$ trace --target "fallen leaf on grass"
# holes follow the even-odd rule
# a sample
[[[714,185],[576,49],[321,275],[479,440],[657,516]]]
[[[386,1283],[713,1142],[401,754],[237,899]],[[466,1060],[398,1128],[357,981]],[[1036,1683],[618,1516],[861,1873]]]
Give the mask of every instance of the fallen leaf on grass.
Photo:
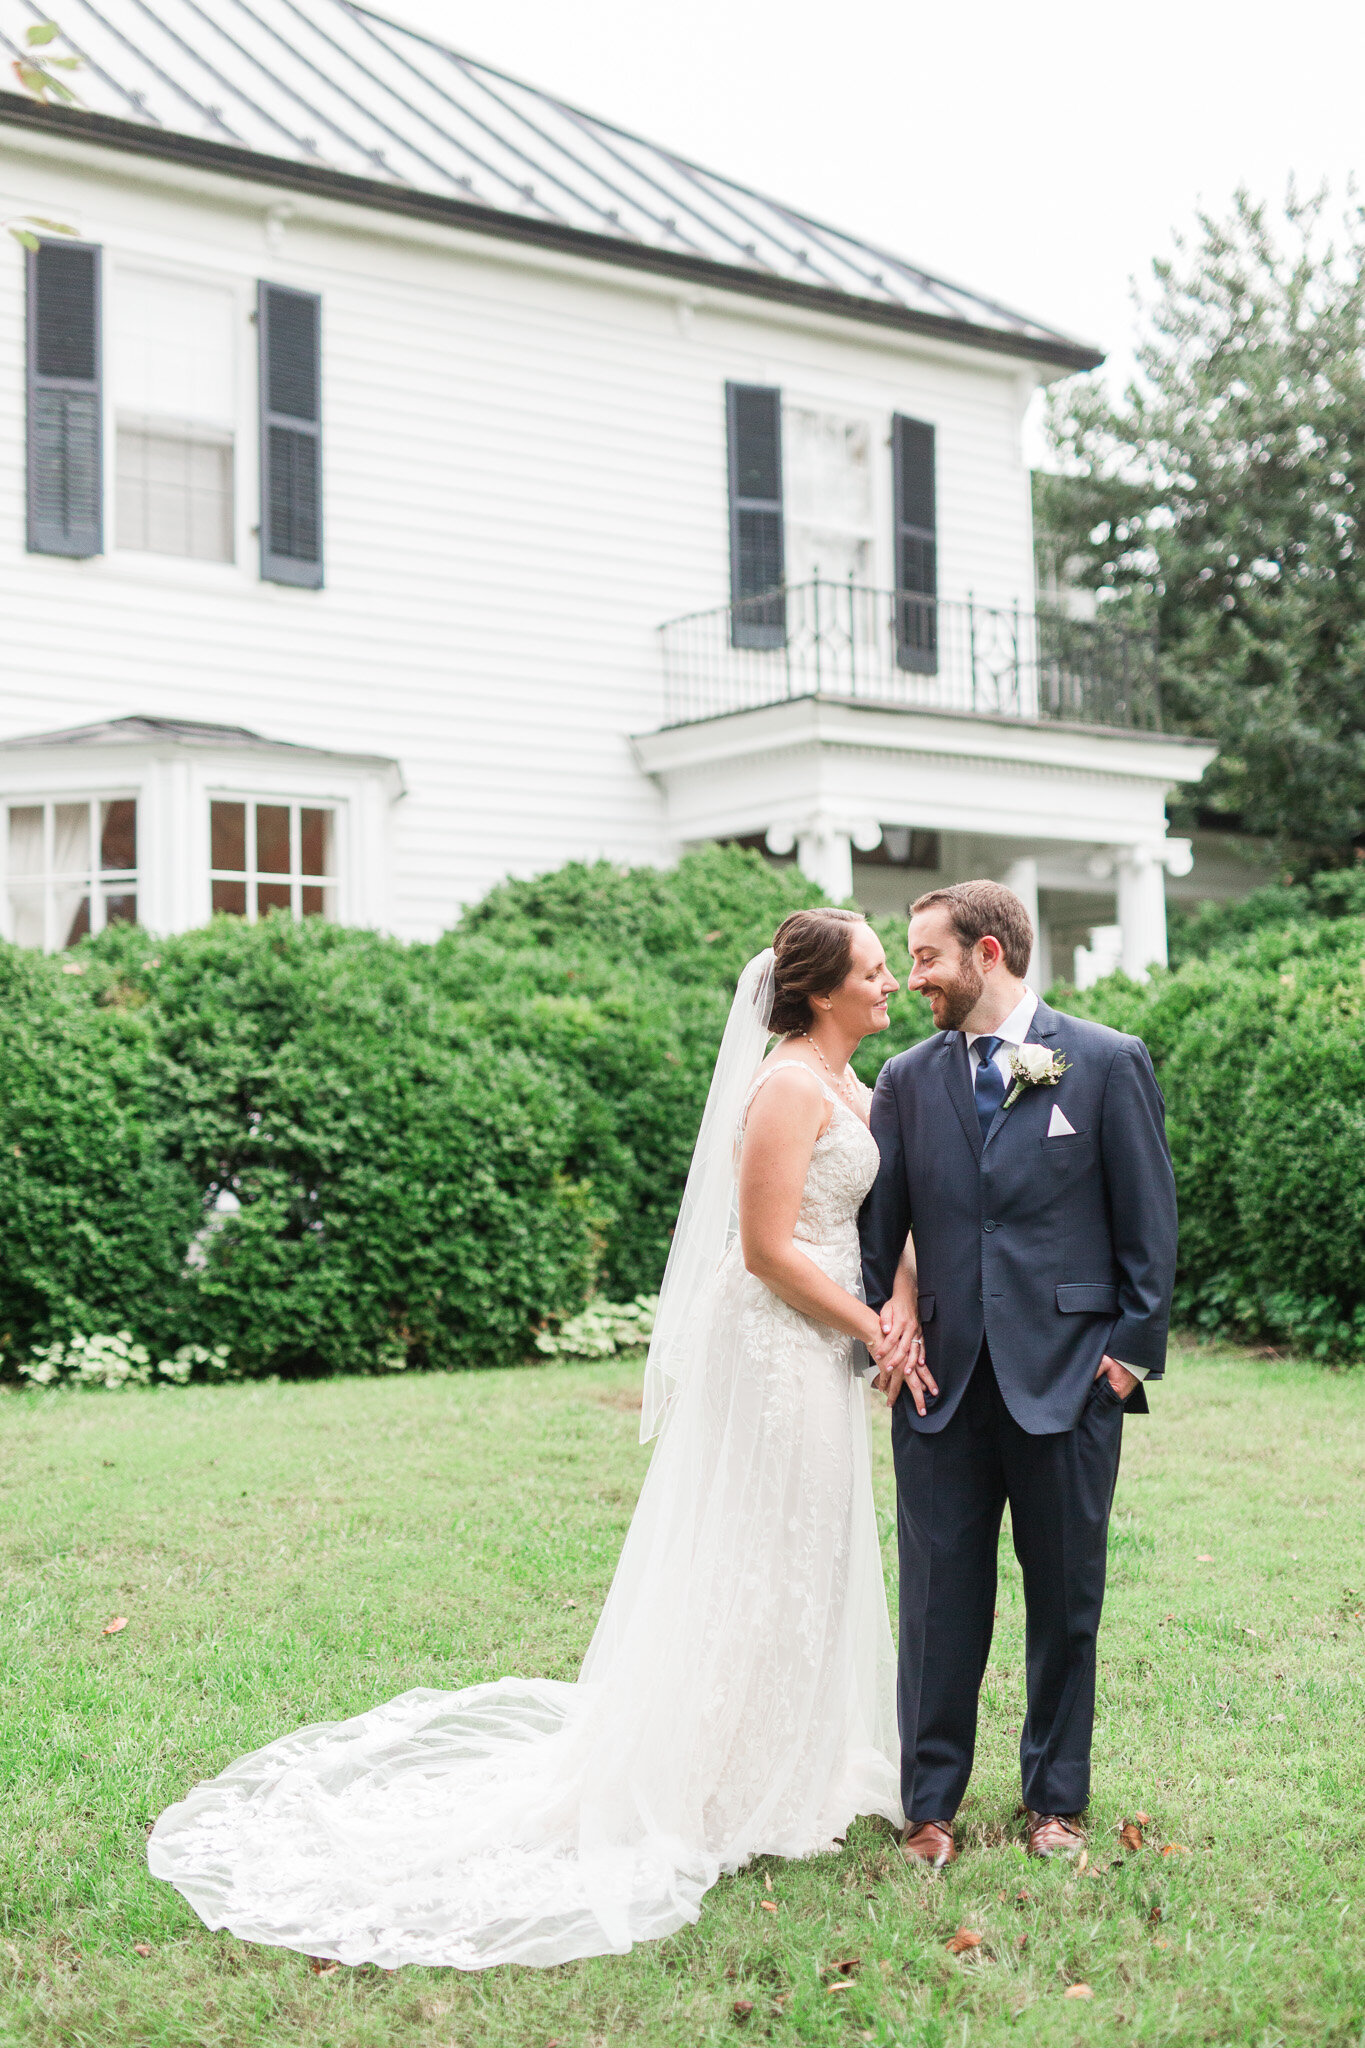
[[[310,1971],[315,1975],[320,1976],[334,1973],[339,1970],[340,1966],[336,1960],[316,1957],[308,1957]]]
[[[1169,1940],[1162,1938],[1155,1939],[1154,1946],[1159,1950],[1164,1950],[1170,1947]]]
[[[1031,1902],[1031,1895],[1027,1889],[1021,1889],[1017,1895],[1016,1903],[1021,1906],[1027,1903]]]
[[[1126,1822],[1120,1830],[1119,1839],[1122,1846],[1129,1851],[1138,1851],[1145,1845],[1141,1826],[1134,1822]]]
[[[1211,1554],[1198,1554],[1195,1561],[1199,1563],[1211,1563],[1215,1560]]]
[[[861,1956],[851,1956],[831,1963],[824,1968],[824,1974],[838,1973],[846,1980],[861,1968]]]
[[[1163,1847],[1161,1853],[1164,1858],[1174,1854],[1190,1854],[1189,1848],[1177,1843],[1169,1843]]]
[[[740,2020],[747,2019],[753,2010],[753,2001],[739,2000],[733,2003],[732,2009],[735,2017]]]
[[[117,1634],[126,1628],[129,1624],[127,1617],[113,1617],[103,1628],[101,1633],[107,1636]]]
[[[1017,1940],[1017,1947],[1022,1952],[1026,1949],[1028,1941],[1028,1936],[1026,1933],[1020,1935]]]
[[[1092,1999],[1094,1995],[1092,1988],[1084,1983],[1077,1983],[1067,1987],[1063,1996],[1069,1999]]]
[[[826,1987],[827,1995],[846,1991],[853,1987],[849,1978],[838,1978]]]
[[[961,1926],[945,1945],[950,1953],[959,1954],[975,1949],[981,1945],[983,1937],[979,1932]]]
[[[770,1900],[764,1899],[759,1902],[760,1909],[775,1915],[778,1911],[778,1907],[776,1903]]]
[[[1089,1865],[1089,1854],[1088,1849],[1082,1849],[1076,1864],[1077,1874],[1084,1874]]]
[[[769,1872],[765,1869],[763,1873],[763,1880],[765,1892],[771,1894],[773,1890],[772,1882]]]
[[[1163,1907],[1159,1904],[1155,1904],[1151,1909],[1149,1916],[1149,1922],[1154,1924],[1160,1922],[1163,1917]]]
[[[138,1942],[133,1945],[133,1952],[141,1957],[146,1957],[151,1955],[152,1951],[150,1944],[143,1942]]]
[[[1145,1827],[1150,1824],[1150,1817],[1146,1812],[1138,1811],[1135,1816],[1135,1820],[1140,1827]]]

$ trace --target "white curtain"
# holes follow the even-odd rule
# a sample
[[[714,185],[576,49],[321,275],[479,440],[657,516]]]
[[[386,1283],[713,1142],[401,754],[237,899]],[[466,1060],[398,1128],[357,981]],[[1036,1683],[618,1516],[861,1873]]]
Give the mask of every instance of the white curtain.
[[[9,811],[8,852],[10,927],[15,943],[40,948],[45,944],[43,868],[43,806],[14,806]]]
[[[90,928],[89,909],[91,883],[90,804],[55,804],[53,853],[54,899],[54,936],[60,946],[72,943],[73,929],[84,907],[87,913],[80,921],[84,930]]]

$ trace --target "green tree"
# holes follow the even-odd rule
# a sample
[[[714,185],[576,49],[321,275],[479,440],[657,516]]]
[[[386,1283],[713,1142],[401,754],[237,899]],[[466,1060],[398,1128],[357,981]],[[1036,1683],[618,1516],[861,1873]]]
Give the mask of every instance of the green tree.
[[[1290,193],[1281,221],[1240,193],[1227,220],[1199,215],[1197,232],[1155,266],[1156,292],[1138,353],[1139,376],[1118,400],[1093,378],[1071,380],[1054,392],[1047,422],[1053,470],[1036,478],[1037,526],[1043,569],[1096,592],[1160,635],[1166,722],[1217,742],[1221,752],[1196,799],[1201,807],[1275,841],[1296,873],[1345,864],[1365,850],[1365,564],[1359,523],[1365,472],[1365,209],[1348,210],[1335,243],[1328,237],[1324,195],[1303,202]]]

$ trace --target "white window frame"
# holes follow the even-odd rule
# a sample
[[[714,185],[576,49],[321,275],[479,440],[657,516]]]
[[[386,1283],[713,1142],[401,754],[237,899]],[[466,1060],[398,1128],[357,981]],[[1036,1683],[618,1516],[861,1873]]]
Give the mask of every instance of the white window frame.
[[[880,472],[889,465],[883,458],[883,442],[889,448],[889,422],[857,400],[788,383],[782,383],[782,421],[784,484],[784,523],[792,553],[798,553],[806,536],[820,534],[864,550],[869,571],[860,581],[866,587],[880,587],[885,555],[880,520],[883,479]],[[813,520],[796,512],[788,485],[788,476],[796,471],[791,440],[795,413],[808,413],[860,429],[868,439],[868,508],[864,520],[856,522],[829,515]],[[809,574],[819,570],[822,580],[837,585],[843,576],[815,561],[813,548]],[[789,581],[801,580],[788,570]]]
[[[209,912],[212,916],[212,896],[214,882],[243,882],[246,886],[245,922],[258,923],[257,891],[260,884],[279,886],[287,882],[290,888],[290,916],[295,923],[303,923],[302,891],[305,886],[319,886],[332,892],[332,914],[321,921],[343,924],[348,921],[348,801],[334,796],[263,791],[258,789],[207,789],[204,828],[209,861],[208,876]],[[255,811],[259,806],[290,809],[290,875],[262,871],[251,865],[242,870],[219,869],[212,866],[212,805],[218,803],[243,803],[250,814],[246,821],[246,851],[254,856],[256,842]],[[328,810],[332,816],[332,858],[334,873],[330,878],[303,874],[301,870],[301,810]]]
[[[140,924],[144,821],[142,813],[143,791],[125,786],[95,791],[13,793],[0,800],[4,828],[0,832],[0,915],[5,939],[14,939],[8,885],[43,887],[44,953],[67,951],[65,935],[55,930],[55,808],[85,805],[89,815],[89,861],[81,874],[86,886],[92,936],[106,929],[105,893],[119,893],[111,884],[138,897]],[[99,864],[100,838],[100,805],[131,800],[136,806],[138,862],[131,870],[103,869]],[[43,812],[43,867],[39,874],[11,876],[9,870],[10,813],[14,810],[41,808]],[[60,876],[63,881],[76,881],[76,871]]]
[[[209,560],[117,546],[117,430],[121,404],[112,370],[104,378],[103,432],[105,449],[103,510],[106,551],[92,566],[98,576],[188,590],[222,589],[225,578],[260,589],[256,572],[259,489],[257,439],[256,285],[261,265],[248,258],[212,266],[186,256],[183,260],[111,242],[104,243],[104,295],[105,319],[130,273],[198,282],[228,291],[234,302],[237,334],[233,420],[233,559]]]

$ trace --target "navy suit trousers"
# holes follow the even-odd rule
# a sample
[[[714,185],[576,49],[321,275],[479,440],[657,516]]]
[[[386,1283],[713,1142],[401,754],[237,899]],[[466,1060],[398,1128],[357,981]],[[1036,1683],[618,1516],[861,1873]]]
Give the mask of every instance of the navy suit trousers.
[[[902,1744],[902,1799],[908,1822],[952,1819],[965,1792],[974,1757],[979,1693],[992,1641],[1000,1527],[1007,1500],[1025,1597],[1027,1713],[1020,1746],[1024,1802],[1038,1812],[1080,1813],[1088,1799],[1094,1707],[1096,1643],[1104,1594],[1108,1522],[1119,1468],[1123,1409],[1105,1378],[1096,1382],[1074,1427],[1054,1434],[1028,1434],[1014,1420],[1003,1400],[984,1341],[963,1398],[942,1431],[930,1435],[909,1426],[910,1396],[902,1392],[893,1412],[892,1427],[898,1494],[900,1593],[899,1719]]]

